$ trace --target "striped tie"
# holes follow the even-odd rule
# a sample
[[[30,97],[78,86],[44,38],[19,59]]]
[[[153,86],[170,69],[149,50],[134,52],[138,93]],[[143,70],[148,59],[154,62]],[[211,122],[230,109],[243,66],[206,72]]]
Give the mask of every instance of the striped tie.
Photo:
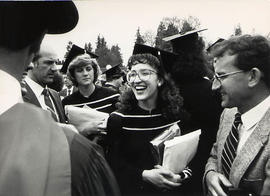
[[[239,135],[238,133],[240,125],[242,124],[241,115],[240,113],[236,113],[235,115],[235,119],[233,123],[232,128],[226,140],[223,151],[222,152],[222,157],[221,162],[222,164],[222,168],[226,177],[229,178],[229,176],[232,164],[236,156],[236,152],[238,144],[239,139]]]
[[[48,89],[46,89],[44,88],[42,93],[44,96],[44,101],[47,107],[47,109],[51,114],[53,118],[57,123],[58,121],[57,116],[54,110],[52,102],[51,102],[49,93]]]

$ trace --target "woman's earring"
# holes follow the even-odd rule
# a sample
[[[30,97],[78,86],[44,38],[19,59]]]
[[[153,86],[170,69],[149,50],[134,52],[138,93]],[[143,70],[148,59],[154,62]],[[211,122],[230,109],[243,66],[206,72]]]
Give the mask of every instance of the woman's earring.
[[[158,87],[162,86],[161,85],[161,82],[158,82]]]

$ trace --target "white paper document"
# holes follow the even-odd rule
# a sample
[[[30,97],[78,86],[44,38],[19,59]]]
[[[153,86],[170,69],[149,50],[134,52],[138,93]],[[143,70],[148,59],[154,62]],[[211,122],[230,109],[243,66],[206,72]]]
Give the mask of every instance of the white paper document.
[[[150,142],[152,146],[151,151],[152,149],[152,153],[156,162],[156,164],[162,164],[163,153],[164,147],[164,142],[173,138],[176,136],[177,136],[181,135],[181,131],[177,123],[179,122],[177,122],[165,130],[151,141]]]
[[[166,168],[170,170],[175,173],[179,173],[185,169],[186,167],[195,155],[196,154],[199,140],[199,137],[201,133],[201,130],[197,130],[187,134],[180,136],[175,137],[172,139],[164,142],[165,147],[164,148],[163,161],[162,165]]]
[[[87,124],[87,123],[97,121],[102,123],[100,126],[100,128],[105,129],[107,126],[107,122],[109,115],[109,114],[102,112],[98,111],[87,106],[85,106],[82,108],[77,107],[69,105],[67,106],[65,106],[65,112],[70,124],[74,125],[78,130],[80,132],[84,129]]]

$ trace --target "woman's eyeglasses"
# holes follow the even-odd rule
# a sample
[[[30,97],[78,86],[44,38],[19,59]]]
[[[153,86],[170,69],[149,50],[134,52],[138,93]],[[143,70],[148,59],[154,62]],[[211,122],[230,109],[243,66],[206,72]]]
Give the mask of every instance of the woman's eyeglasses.
[[[129,83],[134,82],[137,76],[138,76],[140,80],[144,81],[148,81],[151,77],[152,74],[154,74],[152,73],[157,74],[157,72],[149,69],[141,69],[143,70],[135,71],[134,70],[127,73],[127,80]]]

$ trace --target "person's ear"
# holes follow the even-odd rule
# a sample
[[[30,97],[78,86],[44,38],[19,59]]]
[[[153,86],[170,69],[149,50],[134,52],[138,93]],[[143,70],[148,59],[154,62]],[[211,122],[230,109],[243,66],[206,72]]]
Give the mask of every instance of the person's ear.
[[[249,87],[253,87],[257,85],[261,80],[263,76],[263,74],[260,69],[259,69],[256,67],[253,68],[249,71],[248,84]]]

